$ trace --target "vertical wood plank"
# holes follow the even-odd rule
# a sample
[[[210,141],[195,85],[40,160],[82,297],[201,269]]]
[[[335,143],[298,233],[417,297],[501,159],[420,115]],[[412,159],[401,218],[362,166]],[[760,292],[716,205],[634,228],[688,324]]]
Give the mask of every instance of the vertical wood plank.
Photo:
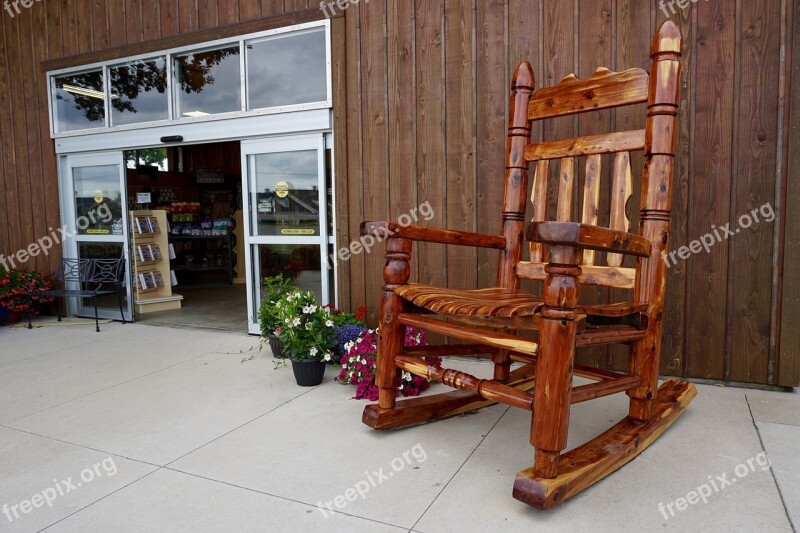
[[[629,152],[622,152],[615,154],[614,160],[612,190],[610,219],[609,228],[618,231],[630,231],[630,221],[626,213],[625,208],[628,201],[632,194],[633,186],[632,172]],[[607,256],[607,262],[608,266],[618,267],[622,265],[624,255],[608,253]]]
[[[442,0],[417,0],[415,4],[416,14],[416,48],[417,112],[417,169],[418,203],[428,202],[435,214],[435,220],[441,221],[446,220],[446,184],[442,177],[445,171],[444,122],[444,95],[443,4]],[[439,244],[420,243],[416,246],[414,260],[418,260],[419,276],[428,283],[440,286],[446,286],[447,249]]]
[[[261,5],[262,17],[267,17],[285,13],[284,4],[283,0],[261,0]]]
[[[106,10],[107,14],[109,30],[109,46],[116,47],[124,46],[127,40],[126,31],[126,20],[127,2],[116,0],[107,0],[107,6]]]
[[[781,0],[763,0],[759,2],[741,2],[741,36],[738,69],[740,90],[738,116],[734,117],[740,131],[733,152],[737,169],[731,209],[731,221],[741,229],[732,241],[730,268],[732,312],[728,317],[732,339],[730,346],[730,363],[726,369],[726,380],[774,384],[774,369],[770,367],[770,321],[772,305],[772,271],[773,241],[776,224],[762,221],[746,228],[745,215],[766,204],[775,205],[775,188],[778,115],[777,110],[780,64],[776,59],[780,56],[780,32],[766,30],[781,27]]]
[[[107,4],[106,0],[92,0],[90,5],[91,11],[92,45],[92,50],[104,50],[110,48],[109,37],[109,32],[107,10]],[[46,28],[40,26],[39,30],[44,30],[43,32],[46,38]]]
[[[350,245],[350,235],[347,198],[350,185],[347,162],[347,148],[348,144],[347,129],[347,68],[345,42],[346,36],[345,19],[341,17],[331,20],[331,38],[333,45],[331,49],[332,61],[332,86],[334,137],[333,164],[334,168],[335,212],[336,231],[334,249],[336,255],[337,249]],[[351,310],[350,281],[357,274],[350,272],[350,261],[342,261],[335,255],[337,278],[338,307],[345,310]],[[354,187],[360,185],[353,183]]]
[[[792,95],[790,108],[789,127],[786,133],[788,137],[787,163],[787,186],[785,206],[785,238],[784,242],[782,302],[780,331],[778,384],[782,386],[800,387],[800,336],[797,330],[797,319],[800,315],[800,150],[795,149],[800,145],[800,105],[798,105],[798,88],[800,88],[800,1],[795,0],[790,8],[792,24],[789,28],[791,57],[790,84],[791,90],[786,93]]]
[[[199,30],[198,15],[198,0],[178,0],[179,16],[179,28],[181,33],[186,33]]]
[[[0,24],[0,80],[0,113],[3,118],[0,122],[0,147],[1,151],[0,166],[2,170],[3,179],[0,185],[0,208],[0,222],[4,226],[0,231],[0,253],[11,256],[20,246],[20,233],[15,229],[18,225],[18,218],[15,206],[16,196],[16,181],[14,157],[13,134],[11,126],[12,120],[13,107],[10,95],[10,81],[11,58],[7,52],[11,49],[9,45],[9,30],[10,24]]]
[[[481,0],[476,3],[476,138],[481,140],[476,147],[476,179],[477,183],[476,208],[478,231],[496,235],[500,235],[502,227],[501,210],[502,203],[507,117],[508,93],[505,89],[511,76],[506,65],[506,20],[504,3],[500,0]],[[477,253],[477,282],[480,287],[490,287],[495,286],[499,256],[497,251],[480,249]]]
[[[160,0],[141,0],[142,8],[142,35],[144,41],[154,40],[162,37],[161,28],[161,4]]]
[[[386,17],[386,2],[374,2],[359,5],[362,36],[360,50],[362,79],[361,100],[363,137],[364,141],[362,152],[364,217],[368,220],[383,220],[389,212],[389,200],[388,189],[391,176],[387,176],[386,165],[388,155],[387,104],[386,100],[387,78],[387,47],[385,31]],[[382,268],[384,261],[382,254],[364,251],[365,280],[367,297],[372,301],[380,294],[384,281]],[[378,309],[373,306],[372,312],[375,313],[373,323],[377,323],[377,315]]]
[[[69,0],[61,0],[60,5],[61,9],[62,31],[61,37],[63,44],[64,55],[68,56],[77,54],[79,49],[78,41],[81,37],[77,29],[75,10],[75,4]]]
[[[44,10],[39,4],[31,8],[25,16],[20,18],[20,46],[19,57],[21,64],[22,77],[20,84],[23,91],[24,105],[24,131],[20,132],[21,136],[20,141],[24,143],[27,154],[28,167],[22,169],[26,180],[30,182],[27,218],[31,221],[31,243],[42,236],[47,234],[46,217],[42,216],[45,206],[44,196],[50,189],[43,175],[41,156],[42,150],[38,129],[40,108],[38,100],[38,85],[40,77],[37,68],[36,50],[44,48],[40,38],[41,31],[36,31],[35,22],[43,23]],[[29,261],[29,265],[34,269],[47,272],[48,261],[46,255],[40,253]]]
[[[239,21],[239,4],[238,0],[218,0],[218,11],[219,25],[222,26],[233,24]]]
[[[125,3],[125,24],[126,44],[132,44],[142,42],[143,38],[142,13],[142,8],[140,0],[126,0]]]
[[[542,74],[537,77],[537,87],[553,86],[570,74],[577,72],[575,36],[579,30],[575,25],[575,15],[574,2],[559,0],[543,0],[541,28],[543,53]],[[576,121],[571,117],[562,117],[552,120],[543,121],[542,130],[542,139],[546,141],[576,137]],[[555,193],[559,187],[559,173],[551,171],[547,213],[557,213],[557,205],[558,199]]]
[[[201,30],[219,26],[219,4],[214,0],[197,0],[197,12],[198,28]]]
[[[695,153],[689,186],[692,205],[689,216],[688,237],[691,241],[711,231],[712,225],[721,226],[729,220],[732,184],[732,136],[734,113],[734,90],[735,4],[728,2],[695,3],[689,11],[697,18],[697,41],[704,43],[703,53],[696,56],[695,122],[693,144]],[[728,241],[711,248],[710,252],[693,255],[687,262],[687,295],[704,294],[704,305],[687,305],[687,343],[684,372],[697,377],[720,379],[724,378],[725,356],[726,315],[728,264]]]
[[[160,19],[161,33],[162,37],[169,37],[178,34],[179,30],[179,0],[163,0],[160,6]]]
[[[584,189],[583,193],[584,195],[581,220],[585,224],[598,225],[601,175],[601,155],[591,155],[586,158]],[[583,264],[588,265],[593,265],[595,260],[595,250],[585,250],[583,256]]]
[[[575,177],[574,174],[574,158],[569,157],[560,159],[558,187],[558,199],[556,213],[556,221],[571,221],[573,210],[574,186]]]
[[[472,113],[467,110],[474,109],[473,102],[474,75],[473,40],[474,11],[472,1],[445,3],[445,90],[446,206],[445,228],[476,232],[475,205],[475,195],[476,189],[474,159],[475,144]],[[447,249],[447,287],[467,289],[477,288],[476,248],[458,246]]]
[[[75,17],[77,40],[77,49],[78,53],[85,53],[93,50],[93,40],[92,7],[90,2],[74,2]]]
[[[257,0],[239,0],[238,11],[239,9],[239,20],[244,21],[259,18],[262,16],[261,3]]]
[[[363,146],[361,93],[362,89],[360,42],[361,35],[360,24],[360,6],[354,6],[345,12],[346,30],[345,42],[347,62],[347,132],[348,204],[350,236],[355,240],[359,235],[359,223],[365,219],[362,190],[364,186],[361,157]],[[351,278],[350,286],[351,310],[365,304],[369,312],[369,323],[374,324],[380,298],[379,292],[366,294],[364,260],[363,255],[355,255],[348,261],[351,272],[362,273]],[[266,6],[262,2],[262,12]],[[341,246],[350,246],[348,242]]]
[[[549,160],[541,160],[537,162],[533,182],[531,195],[532,211],[531,221],[545,221],[547,215],[546,211],[547,207],[547,188],[549,177]],[[539,262],[543,261],[543,247],[542,243],[529,242],[530,254],[530,261],[535,262]]]
[[[7,206],[12,212],[11,218],[13,231],[18,233],[17,245],[12,251],[28,247],[30,243],[35,241],[31,205],[31,180],[29,174],[29,155],[25,145],[27,140],[26,127],[26,86],[30,91],[30,82],[25,80],[26,74],[25,67],[30,65],[30,53],[27,41],[29,31],[21,26],[27,19],[28,13],[24,12],[11,20],[5,19],[3,24],[7,29],[6,49],[15,51],[10,62],[9,79],[17,81],[9,86],[9,98],[11,106],[11,138],[12,149],[11,153],[3,155],[12,159],[13,171],[7,175],[17,184]]]
[[[390,206],[390,218],[395,221],[402,213],[408,213],[411,208],[418,205],[416,182],[417,171],[416,166],[416,109],[414,15],[413,3],[403,0],[389,0],[387,4],[388,56],[388,112],[389,158],[388,163]],[[416,282],[419,262],[412,257],[410,279]],[[434,219],[428,222],[419,221],[419,224],[442,225]]]

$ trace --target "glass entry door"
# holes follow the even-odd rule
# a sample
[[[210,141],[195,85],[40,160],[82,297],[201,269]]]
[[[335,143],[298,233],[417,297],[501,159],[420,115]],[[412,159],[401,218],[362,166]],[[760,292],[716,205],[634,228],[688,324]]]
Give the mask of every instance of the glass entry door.
[[[124,258],[126,265],[125,285],[123,289],[123,311],[126,320],[132,320],[131,290],[129,280],[129,267],[127,259],[128,225],[125,221],[128,210],[125,177],[125,167],[122,151],[92,154],[70,155],[62,159],[62,185],[61,196],[64,231],[64,258],[109,259]],[[115,294],[98,297],[98,315],[102,318],[121,320],[118,299]],[[73,298],[68,301],[68,313],[81,316],[94,317],[94,306],[91,298]],[[109,286],[107,290],[113,290],[114,286]]]
[[[282,274],[300,289],[314,292],[319,302],[326,304],[331,303],[332,273],[329,269],[330,224],[329,219],[330,200],[326,168],[324,135],[319,134],[246,141],[241,142],[242,166],[246,173],[244,177],[246,260],[249,269],[247,278],[249,333],[260,334],[257,318],[261,300],[261,281],[266,277]]]

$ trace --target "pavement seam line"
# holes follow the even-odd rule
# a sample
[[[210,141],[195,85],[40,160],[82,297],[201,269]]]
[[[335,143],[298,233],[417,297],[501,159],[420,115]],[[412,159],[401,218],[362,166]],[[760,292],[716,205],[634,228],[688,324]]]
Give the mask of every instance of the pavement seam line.
[[[793,532],[797,531],[788,510],[786,502],[779,483],[778,482],[770,462],[770,475],[771,475],[782,504],[786,517]],[[747,393],[744,394],[744,395],[752,423],[756,431],[762,451],[768,456],[769,455],[766,450],[764,444],[759,428],[754,418]]]

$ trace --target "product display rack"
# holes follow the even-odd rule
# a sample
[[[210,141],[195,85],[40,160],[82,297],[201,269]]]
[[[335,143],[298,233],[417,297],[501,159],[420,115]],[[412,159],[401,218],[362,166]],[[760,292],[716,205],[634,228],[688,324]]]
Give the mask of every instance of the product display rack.
[[[133,270],[133,286],[135,290],[136,313],[145,313],[171,309],[180,309],[183,295],[171,293],[174,277],[170,267],[170,246],[168,240],[168,224],[165,210],[137,210],[130,213],[131,237],[131,254]]]

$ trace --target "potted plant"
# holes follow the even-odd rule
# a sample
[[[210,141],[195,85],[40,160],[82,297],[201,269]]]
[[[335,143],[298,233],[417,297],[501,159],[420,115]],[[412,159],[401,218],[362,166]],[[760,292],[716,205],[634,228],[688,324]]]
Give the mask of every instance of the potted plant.
[[[38,314],[38,308],[41,303],[50,302],[53,298],[39,295],[36,293],[51,289],[51,284],[44,275],[36,271],[22,270],[8,270],[0,267],[0,308],[7,312],[2,320],[3,324],[11,324],[19,321],[23,313],[30,311],[32,315]]]
[[[297,290],[290,284],[290,279],[279,273],[275,276],[264,278],[262,286],[262,301],[258,315],[262,336],[268,339],[274,357],[280,359],[285,358],[282,352],[282,343],[275,330],[282,324],[278,315],[277,304],[285,295],[292,291]]]
[[[324,376],[325,363],[333,358],[333,349],[337,341],[330,309],[320,306],[316,301],[313,293],[295,290],[286,294],[276,302],[276,312],[281,324],[274,329],[282,343],[284,355],[290,359],[297,384],[303,386],[315,386],[320,384]]]

